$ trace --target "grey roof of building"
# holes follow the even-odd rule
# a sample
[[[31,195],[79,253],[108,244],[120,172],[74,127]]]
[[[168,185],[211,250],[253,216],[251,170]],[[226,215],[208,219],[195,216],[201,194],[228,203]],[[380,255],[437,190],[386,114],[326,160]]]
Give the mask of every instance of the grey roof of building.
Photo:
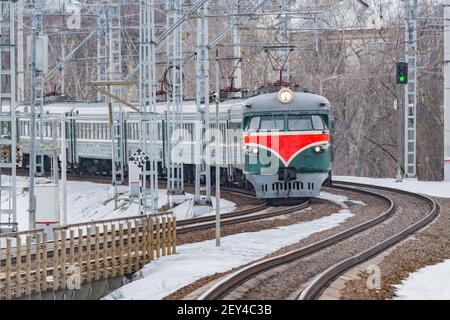
[[[259,95],[251,98],[246,101],[242,109],[242,113],[267,112],[281,111],[285,112],[294,111],[330,111],[330,102],[325,98],[315,94],[304,92],[293,92],[294,96],[291,102],[287,103],[282,103],[278,97],[278,93],[271,93]]]

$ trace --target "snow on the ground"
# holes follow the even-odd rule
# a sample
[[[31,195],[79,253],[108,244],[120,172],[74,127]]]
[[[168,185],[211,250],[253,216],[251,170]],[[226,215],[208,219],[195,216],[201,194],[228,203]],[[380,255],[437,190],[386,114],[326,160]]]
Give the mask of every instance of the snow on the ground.
[[[401,284],[395,286],[397,289],[396,293],[397,297],[394,299],[407,300],[450,300],[450,260],[447,260],[441,263],[423,268],[409,275],[407,279],[403,280]]]
[[[394,188],[402,190],[425,194],[432,196],[446,198],[450,198],[450,182],[438,182],[422,181],[418,181],[414,179],[406,179],[402,182],[397,182],[392,178],[370,178],[364,177],[342,176],[334,176],[333,179],[338,180],[351,182],[371,184],[376,185]]]
[[[75,181],[67,181],[67,194],[68,224],[125,217],[139,215],[139,208],[136,202],[131,203],[124,199],[119,201],[118,209],[114,210],[114,203],[110,185]],[[17,177],[17,215],[19,226],[19,230],[28,230],[28,181],[27,177]],[[173,209],[174,215],[180,220],[192,217],[192,212],[193,194],[186,194],[186,201]],[[221,213],[232,212],[235,208],[235,203],[221,198]],[[160,188],[158,204],[160,208],[167,203],[167,191]],[[2,207],[7,205],[6,191],[2,196]],[[213,207],[215,207],[215,198],[212,196]],[[129,188],[122,186],[123,192]],[[120,198],[127,198],[126,193]],[[213,210],[210,214],[215,214]]]
[[[320,197],[339,204],[342,208],[339,212],[314,220],[277,228],[248,233],[237,234],[223,237],[220,248],[215,247],[215,240],[177,246],[177,254],[160,258],[144,266],[133,281],[110,294],[104,299],[160,299],[193,282],[203,277],[212,275],[218,272],[224,272],[261,258],[283,247],[301,240],[315,233],[329,229],[340,224],[354,215],[349,211],[345,202],[350,200],[346,197],[323,192]]]

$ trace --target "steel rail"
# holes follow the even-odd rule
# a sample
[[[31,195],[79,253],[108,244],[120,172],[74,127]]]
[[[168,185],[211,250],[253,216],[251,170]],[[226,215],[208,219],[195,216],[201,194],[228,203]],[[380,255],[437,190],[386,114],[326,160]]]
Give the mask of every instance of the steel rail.
[[[430,210],[426,216],[420,220],[387,239],[370,248],[342,261],[337,263],[315,277],[303,290],[298,299],[301,300],[311,300],[317,298],[320,293],[326,288],[328,284],[345,271],[348,270],[378,254],[397,243],[431,223],[438,215],[440,209],[435,200],[428,196],[421,194],[417,194],[412,192],[385,187],[377,186],[370,186],[358,183],[346,182],[335,182],[360,187],[377,189],[385,191],[400,193],[422,199],[430,205]]]
[[[365,190],[360,190],[343,186],[334,185],[333,188],[338,189],[361,193],[381,199],[388,203],[388,208],[375,218],[320,241],[314,243],[300,249],[294,250],[282,255],[262,260],[239,270],[226,277],[210,288],[199,297],[198,300],[212,300],[222,298],[240,284],[254,277],[259,273],[313,254],[342,241],[363,231],[373,227],[383,222],[392,216],[395,210],[395,205],[392,199],[376,192]]]
[[[254,212],[241,213],[243,212],[232,212],[228,214],[221,214],[221,226],[227,226],[247,222],[260,220],[274,217],[291,213],[302,210],[309,206],[309,200],[299,205],[292,206],[271,212],[267,212],[256,214],[252,214],[260,210],[256,210],[256,208],[249,208]],[[203,221],[197,222],[192,223],[192,221],[197,219],[181,220],[184,221],[188,221],[184,225],[180,227],[180,222],[177,222],[177,234],[183,234],[195,231],[213,228],[215,227],[215,221],[214,223],[215,216],[209,216],[200,218],[205,221],[212,221],[203,223]],[[259,205],[262,208],[267,208],[265,204]]]

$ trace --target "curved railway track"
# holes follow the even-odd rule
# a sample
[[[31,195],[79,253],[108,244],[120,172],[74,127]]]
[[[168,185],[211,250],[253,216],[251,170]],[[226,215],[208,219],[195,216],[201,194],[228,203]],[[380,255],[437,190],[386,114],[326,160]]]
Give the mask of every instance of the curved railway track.
[[[304,209],[309,205],[309,201],[306,201],[298,205],[290,206],[280,209],[268,212],[264,212],[265,210],[270,208],[265,202],[261,201],[261,203],[246,209],[238,210],[225,214],[221,214],[221,225],[224,226],[265,219],[292,213]],[[203,217],[181,220],[177,221],[177,234],[184,234],[195,231],[203,230],[215,227],[215,216],[203,216]],[[88,176],[84,175],[68,174],[69,180],[94,182],[101,183],[110,183],[110,178],[101,176]],[[250,197],[254,198],[254,192],[237,188],[229,187],[221,187],[221,191],[236,194],[240,196]],[[193,184],[185,183],[186,186],[194,186]]]
[[[370,191],[374,189],[383,192],[405,195],[423,201],[429,209],[424,216],[407,227],[370,247],[335,263],[310,281],[302,291],[299,299],[315,299],[328,284],[346,270],[374,256],[428,224],[438,215],[438,207],[435,201],[429,197],[404,191],[352,183],[336,182],[335,188],[370,195],[384,200],[388,204],[388,208],[375,218],[352,227],[344,231],[309,245],[278,256],[266,259],[247,266],[224,278],[210,288],[200,296],[198,300],[208,300],[225,298],[232,292],[260,274],[273,270],[279,267],[305,259],[332,247],[374,228],[382,226],[384,222],[393,217],[398,207],[392,197],[378,192]]]
[[[388,248],[421,229],[433,221],[439,213],[439,207],[435,201],[432,198],[425,195],[399,190],[394,191],[406,195],[413,195],[416,197],[421,198],[430,205],[430,210],[427,215],[415,223],[372,247],[335,264],[314,278],[306,287],[299,296],[299,300],[311,300],[319,297],[320,293],[324,291],[331,282],[344,272],[382,252]],[[391,188],[377,186],[371,188],[387,191],[393,191]],[[356,183],[346,183],[349,185],[357,187],[364,187],[364,185]]]
[[[265,203],[254,207],[221,215],[221,226],[224,226],[265,219],[288,214],[305,209],[309,204],[309,200],[301,204],[267,212],[263,210],[268,208]],[[177,221],[177,234],[184,234],[190,232],[207,229],[215,227],[215,216],[206,216],[204,217],[183,220]]]

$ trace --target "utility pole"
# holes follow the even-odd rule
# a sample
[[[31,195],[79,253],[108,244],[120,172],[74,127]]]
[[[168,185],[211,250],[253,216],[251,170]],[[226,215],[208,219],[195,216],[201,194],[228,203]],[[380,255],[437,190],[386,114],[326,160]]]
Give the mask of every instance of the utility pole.
[[[40,39],[41,51],[39,56],[42,61],[39,61],[39,68],[37,64],[37,47],[38,37],[42,28],[43,23],[42,6],[41,0],[37,0],[34,4],[32,20],[32,31],[29,52],[30,50],[28,72],[29,70],[30,100],[30,144],[29,177],[29,229],[34,229],[36,220],[36,202],[34,189],[35,185],[35,177],[38,173],[40,175],[44,173],[44,157],[41,152],[37,155],[36,148],[36,139],[39,131],[40,137],[40,142],[43,143],[43,131],[42,127],[43,121],[43,106],[44,86],[43,73],[45,68],[44,66],[46,57],[44,47],[46,43],[43,39]],[[41,124],[40,131],[36,127],[36,108],[39,111]],[[36,163],[37,156],[40,158],[40,162]],[[36,170],[39,166],[39,172]]]
[[[445,0],[444,7],[444,73],[444,139],[444,181],[450,181],[450,0]]]
[[[220,145],[221,134],[220,136],[219,117],[220,89],[219,52],[216,48],[216,91],[214,95],[216,106],[216,123],[215,140],[216,144],[215,155],[215,176],[216,192],[215,196],[216,202],[216,219],[215,223],[216,229],[215,231],[216,235],[216,246],[219,247],[220,245],[220,183],[220,163],[219,159]]]
[[[285,63],[284,65],[281,65],[283,77],[279,82],[290,83],[290,78],[289,57],[291,48],[289,44],[290,42],[290,31],[289,33],[291,19],[289,13],[291,10],[292,0],[278,0],[279,5],[283,13],[279,16],[278,20],[279,26],[279,40],[283,47],[279,52],[279,60]]]
[[[158,154],[156,146],[157,142],[156,100],[157,83],[156,76],[155,10],[155,0],[144,0],[140,2],[140,30],[139,37],[140,41],[139,48],[139,65],[141,66],[139,70],[139,117],[140,147],[149,158],[148,165],[143,166],[142,177],[142,186],[141,197],[143,198],[142,209],[142,214],[150,214],[158,212]],[[149,187],[146,185],[149,180]]]
[[[36,213],[36,207],[34,190],[36,169],[36,102],[35,85],[36,63],[36,45],[37,31],[35,27],[32,28],[30,54],[29,73],[30,93],[30,145],[29,168],[29,229],[35,229]]]
[[[234,6],[233,8],[236,15],[235,20],[235,28],[233,33],[234,47],[234,58],[240,61],[241,59],[241,45],[240,47],[241,39],[241,33],[239,20],[240,6],[240,0],[234,0]],[[235,93],[235,97],[242,98],[242,64],[239,61],[234,71],[234,87],[241,89],[241,90]],[[220,88],[216,91],[216,92],[220,92]]]
[[[194,215],[201,215],[207,212],[210,212],[211,204],[210,145],[210,133],[209,120],[210,116],[209,67],[209,52],[208,13],[208,5],[204,4],[198,11],[196,46],[196,124],[195,133],[196,143],[194,155],[195,169],[195,178]]]
[[[62,224],[64,225],[68,224],[67,201],[67,195],[66,184],[67,176],[66,178],[67,173],[66,162],[66,120],[64,113],[61,120],[61,178],[62,208],[61,212],[62,220]]]
[[[395,108],[397,112],[398,117],[397,130],[398,128],[397,153],[397,169],[396,182],[402,182],[403,178],[400,165],[401,157],[401,135],[402,131],[401,126],[402,119],[401,107],[401,103],[398,103],[398,101],[402,101],[401,96],[404,86],[408,86],[408,80],[409,82],[408,75],[409,75],[408,64],[404,62],[400,62],[396,64],[396,82],[398,90],[398,94],[399,100],[395,100]]]
[[[396,99],[394,102],[394,109],[396,110],[397,114],[397,165],[396,182],[401,182],[403,181],[403,177],[401,169],[401,140],[402,128],[401,126],[402,122],[401,103],[398,102],[402,100],[400,99]],[[401,92],[401,90],[398,91]]]
[[[114,196],[115,209],[118,209],[118,185],[122,185],[124,181],[124,170],[126,158],[126,151],[124,145],[124,127],[123,114],[120,102],[112,99],[108,94],[107,100],[110,111],[111,136],[112,142],[112,185]],[[106,16],[108,32],[107,34],[108,38],[108,75],[110,81],[114,81],[121,80],[122,76],[121,36],[122,29],[121,4],[120,0],[115,0],[107,3],[107,9]],[[118,97],[121,97],[121,87],[117,85],[111,85],[109,92]]]
[[[183,126],[183,112],[182,108],[183,92],[183,76],[182,53],[182,24],[181,24],[168,35],[166,41],[167,64],[166,79],[165,79],[167,86],[166,90],[167,100],[167,123],[166,127],[167,145],[167,190],[170,208],[185,201],[183,170],[183,136],[182,132]],[[178,0],[166,0],[166,8],[167,12],[166,19],[166,30],[168,30],[181,18],[182,10],[182,1]]]
[[[17,228],[16,187],[16,122],[15,109],[16,105],[15,58],[15,30],[14,26],[15,12],[15,1],[0,1],[0,51],[2,55],[0,62],[0,116],[2,120],[0,123],[0,152],[7,151],[6,158],[2,153],[0,156],[0,233],[2,232],[1,227],[4,226],[8,227],[4,231],[9,232],[13,231]],[[2,169],[10,170],[10,176],[2,175]]]
[[[416,150],[417,142],[416,132],[417,116],[417,45],[417,14],[418,0],[405,0],[405,61],[408,65],[408,76],[409,80],[404,89],[404,103],[405,123],[404,128],[405,132],[404,137],[404,165],[405,177],[414,178],[417,176],[417,154]]]
[[[61,97],[65,95],[65,62],[64,64],[65,56],[65,34],[63,30],[65,21],[64,15],[65,11],[65,4],[63,1],[61,4],[61,22],[60,39],[61,59],[62,64],[60,68],[61,82],[60,93]]]
[[[17,100],[23,103],[25,100],[25,87],[24,66],[24,25],[23,18],[24,4],[24,0],[18,0],[17,3],[17,96]]]

